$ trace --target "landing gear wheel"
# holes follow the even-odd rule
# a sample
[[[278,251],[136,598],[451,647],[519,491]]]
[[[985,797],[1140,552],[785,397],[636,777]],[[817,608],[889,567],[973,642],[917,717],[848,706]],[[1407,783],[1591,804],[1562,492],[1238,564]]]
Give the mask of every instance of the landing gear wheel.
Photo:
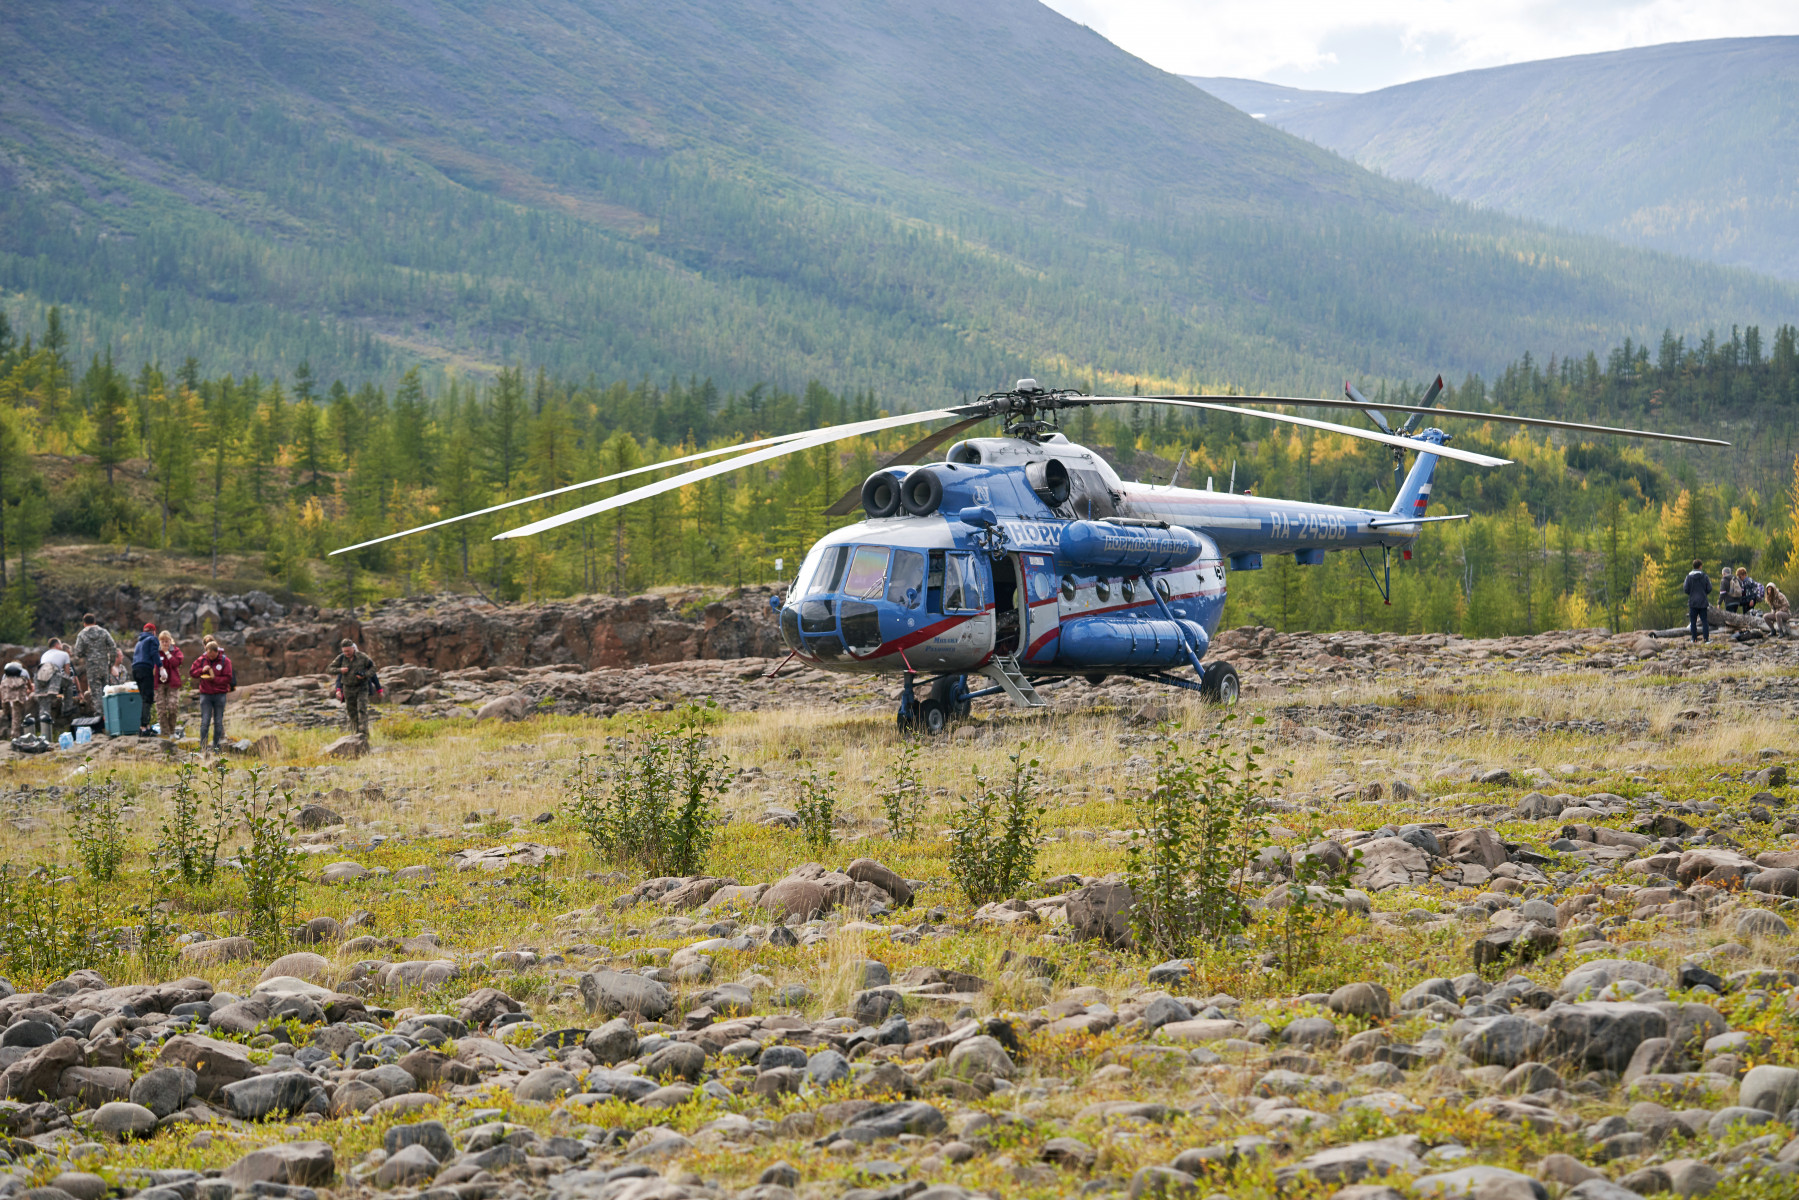
[[[944,676],[933,682],[929,698],[941,706],[947,718],[966,719],[971,713],[971,702],[967,697],[968,690],[965,676]]]
[[[1235,669],[1230,663],[1213,663],[1205,669],[1201,679],[1201,693],[1207,701],[1227,707],[1235,706],[1240,698],[1240,681]]]
[[[949,722],[949,714],[942,702],[934,696],[920,702],[917,728],[927,736],[935,736],[941,733]]]

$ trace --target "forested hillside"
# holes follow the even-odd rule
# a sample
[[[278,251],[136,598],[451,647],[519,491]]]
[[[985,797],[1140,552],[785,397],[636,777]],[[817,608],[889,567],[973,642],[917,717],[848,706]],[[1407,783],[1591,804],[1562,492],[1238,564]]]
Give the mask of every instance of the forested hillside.
[[[775,5],[623,0],[319,0],[72,0],[0,7],[10,86],[0,90],[0,294],[17,324],[35,326],[60,303],[70,352],[173,367],[193,356],[205,374],[287,376],[303,360],[327,377],[394,377],[417,361],[433,381],[527,361],[565,379],[699,376],[742,391],[765,379],[798,390],[811,378],[900,407],[1005,385],[1025,372],[1091,381],[1329,388],[1345,373],[1402,377],[1498,368],[1525,347],[1561,354],[1739,319],[1771,326],[1796,309],[1788,286],[1467,211],[1257,123],[1030,0],[830,0]]]
[[[1304,92],[1241,80],[1192,80],[1204,89],[1281,127],[1395,178],[1416,181],[1459,200],[1641,245],[1799,279],[1799,37],[1764,37],[1681,43],[1519,64],[1428,79],[1360,95]]]
[[[820,511],[911,433],[783,458],[532,539],[492,542],[492,533],[608,491],[597,490],[325,560],[328,549],[485,505],[737,440],[870,416],[881,407],[873,393],[757,386],[733,391],[699,379],[595,381],[509,367],[486,385],[428,386],[417,368],[384,380],[327,380],[306,365],[282,377],[206,376],[193,361],[171,371],[99,357],[72,362],[59,321],[0,337],[0,640],[28,635],[35,557],[46,541],[124,544],[195,556],[199,581],[221,555],[256,556],[272,587],[348,604],[402,591],[476,590],[501,601],[600,591],[626,593],[671,583],[758,583],[791,573],[808,544],[833,524]],[[1382,606],[1356,557],[1337,554],[1309,569],[1272,555],[1264,572],[1232,574],[1230,620],[1298,627],[1501,632],[1587,624],[1666,625],[1676,620],[1682,564],[1698,554],[1797,583],[1793,422],[1799,411],[1799,347],[1793,325],[1619,346],[1607,358],[1521,359],[1487,381],[1470,375],[1444,393],[1445,405],[1719,433],[1737,443],[1731,450],[1614,442],[1551,442],[1495,427],[1452,426],[1458,445],[1501,452],[1517,465],[1488,472],[1445,462],[1432,511],[1477,513],[1471,523],[1435,528],[1397,573],[1393,606]],[[1392,469],[1385,447],[1338,436],[1291,432],[1243,417],[1179,415],[1146,406],[1123,413],[1085,411],[1069,419],[1070,436],[1103,449],[1126,476],[1164,483],[1183,456],[1182,481],[1254,488],[1259,494],[1387,507]]]

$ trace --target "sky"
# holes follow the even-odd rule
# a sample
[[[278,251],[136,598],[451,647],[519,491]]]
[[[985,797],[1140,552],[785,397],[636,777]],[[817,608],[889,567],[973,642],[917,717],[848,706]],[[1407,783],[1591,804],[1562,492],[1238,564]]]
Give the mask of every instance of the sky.
[[[1243,77],[1311,89],[1361,92],[1437,75],[1505,64],[1671,42],[1728,37],[1799,34],[1799,2],[1789,0],[1457,0],[1241,0],[1043,0],[1051,8],[1090,27],[1120,47],[1165,70],[1184,75]]]

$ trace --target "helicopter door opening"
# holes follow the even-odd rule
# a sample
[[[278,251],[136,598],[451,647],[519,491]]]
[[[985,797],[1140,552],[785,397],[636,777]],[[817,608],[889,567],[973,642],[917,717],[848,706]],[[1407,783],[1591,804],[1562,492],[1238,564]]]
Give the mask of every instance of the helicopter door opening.
[[[991,562],[995,620],[995,652],[1004,655],[1014,655],[1018,652],[1023,624],[1021,617],[1023,594],[1018,586],[1019,574],[1015,561],[1018,556],[1007,554]]]
[[[1055,572],[1053,557],[1046,555],[1022,554],[1018,556],[1024,584],[1020,591],[1020,605],[1024,623],[1020,661],[1028,663],[1049,663],[1054,661],[1058,650],[1059,608],[1057,597],[1060,580]]]

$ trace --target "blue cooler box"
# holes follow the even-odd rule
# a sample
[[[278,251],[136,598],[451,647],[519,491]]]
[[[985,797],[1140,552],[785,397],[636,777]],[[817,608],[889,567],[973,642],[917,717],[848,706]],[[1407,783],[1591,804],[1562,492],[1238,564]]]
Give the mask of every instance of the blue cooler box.
[[[135,735],[141,727],[142,709],[142,695],[136,691],[103,696],[103,712],[106,732],[112,736]]]

